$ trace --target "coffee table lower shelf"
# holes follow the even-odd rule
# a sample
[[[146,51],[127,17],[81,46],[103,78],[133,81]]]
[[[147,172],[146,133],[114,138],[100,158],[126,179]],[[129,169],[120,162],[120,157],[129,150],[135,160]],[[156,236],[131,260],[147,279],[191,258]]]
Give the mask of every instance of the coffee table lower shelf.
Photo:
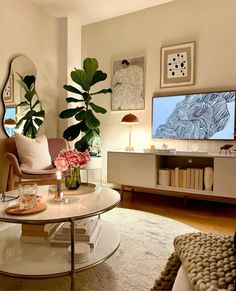
[[[71,264],[69,259],[70,257],[67,247],[58,246],[52,245],[48,242],[40,243],[25,243],[20,241],[21,230],[20,225],[13,224],[9,227],[0,232],[0,273],[12,277],[35,278],[42,278],[57,277],[71,274]],[[120,236],[118,231],[114,225],[104,220],[101,220],[102,224],[100,239],[95,249],[91,249],[91,253],[88,261],[79,264],[75,264],[75,272],[78,272],[94,266],[106,260],[118,249],[120,242]]]

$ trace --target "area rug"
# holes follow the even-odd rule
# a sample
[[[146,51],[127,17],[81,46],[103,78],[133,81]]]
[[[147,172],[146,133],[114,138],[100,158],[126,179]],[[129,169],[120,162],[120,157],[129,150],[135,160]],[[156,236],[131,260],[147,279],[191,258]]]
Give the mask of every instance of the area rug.
[[[139,291],[150,290],[173,250],[173,239],[178,235],[190,232],[195,232],[196,230],[184,224],[168,218],[145,212],[120,208],[116,208],[102,215],[102,218],[107,220],[116,225],[120,232],[121,238],[121,243],[119,248],[115,254],[105,262],[88,270],[76,274],[76,290],[81,291]],[[28,290],[32,291],[41,290],[59,291],[70,290],[70,278],[68,277],[38,280],[10,278],[0,274],[0,291],[13,290]]]

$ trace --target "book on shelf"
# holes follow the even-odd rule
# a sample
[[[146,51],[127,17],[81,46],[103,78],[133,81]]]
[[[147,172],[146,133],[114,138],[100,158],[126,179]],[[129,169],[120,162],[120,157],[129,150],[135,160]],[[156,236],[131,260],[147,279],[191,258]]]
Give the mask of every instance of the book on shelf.
[[[190,189],[191,185],[191,169],[189,168],[187,168],[186,173],[186,188],[189,189]]]
[[[22,224],[21,231],[21,235],[25,237],[39,237],[46,238],[56,231],[57,228],[59,227],[60,223],[50,223],[52,224],[38,225],[34,225]]]
[[[190,189],[194,189],[195,181],[194,183],[195,179],[195,170],[196,169],[192,168],[190,170]]]
[[[89,241],[82,241],[88,244],[91,248],[95,248],[98,243],[99,239],[100,239],[101,235],[102,224],[100,220],[99,219],[93,232],[91,236]],[[71,238],[70,235],[63,239],[55,239],[53,235],[49,240],[51,244],[62,246],[69,246],[71,242]],[[75,241],[77,242],[82,240],[77,240],[75,237]]]
[[[186,190],[187,186],[187,169],[183,169],[183,188],[185,188]]]
[[[178,180],[179,180],[178,186],[179,188],[183,188],[183,173],[184,169],[179,169],[179,176]]]
[[[179,187],[179,167],[176,167],[175,170],[175,187]]]
[[[200,169],[196,168],[194,170],[194,189],[197,190],[198,190],[199,186],[199,170]]]
[[[170,183],[173,188],[175,185],[175,169],[170,169],[171,177],[171,183]]]
[[[198,188],[199,190],[203,190],[203,172],[204,172],[202,168],[200,169],[199,170],[199,184]]]

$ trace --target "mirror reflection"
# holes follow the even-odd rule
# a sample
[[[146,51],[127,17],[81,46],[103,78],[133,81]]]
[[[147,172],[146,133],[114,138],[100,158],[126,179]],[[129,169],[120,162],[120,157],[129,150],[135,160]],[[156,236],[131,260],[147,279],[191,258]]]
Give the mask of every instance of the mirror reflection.
[[[2,98],[5,108],[5,112],[3,118],[3,127],[8,137],[14,136],[15,131],[32,138],[35,138],[40,126],[43,122],[44,118],[44,111],[43,111],[35,88],[36,76],[37,73],[36,68],[32,61],[26,56],[18,56],[11,61],[9,71],[9,75],[5,86],[2,93]]]

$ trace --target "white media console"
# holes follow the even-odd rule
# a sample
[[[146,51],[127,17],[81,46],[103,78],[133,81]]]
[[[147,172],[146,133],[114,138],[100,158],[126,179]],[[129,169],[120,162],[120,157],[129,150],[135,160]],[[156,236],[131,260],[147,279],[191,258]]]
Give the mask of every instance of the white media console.
[[[208,200],[212,200],[232,203],[236,203],[236,154],[232,155],[195,152],[178,152],[174,153],[140,152],[108,151],[107,170],[107,179],[109,183],[121,184],[123,190],[125,186],[133,188],[146,188],[154,190],[153,192],[167,195]],[[167,168],[171,169],[176,167],[185,168],[198,168],[213,167],[213,187],[211,191],[191,189],[159,185],[159,169]]]

